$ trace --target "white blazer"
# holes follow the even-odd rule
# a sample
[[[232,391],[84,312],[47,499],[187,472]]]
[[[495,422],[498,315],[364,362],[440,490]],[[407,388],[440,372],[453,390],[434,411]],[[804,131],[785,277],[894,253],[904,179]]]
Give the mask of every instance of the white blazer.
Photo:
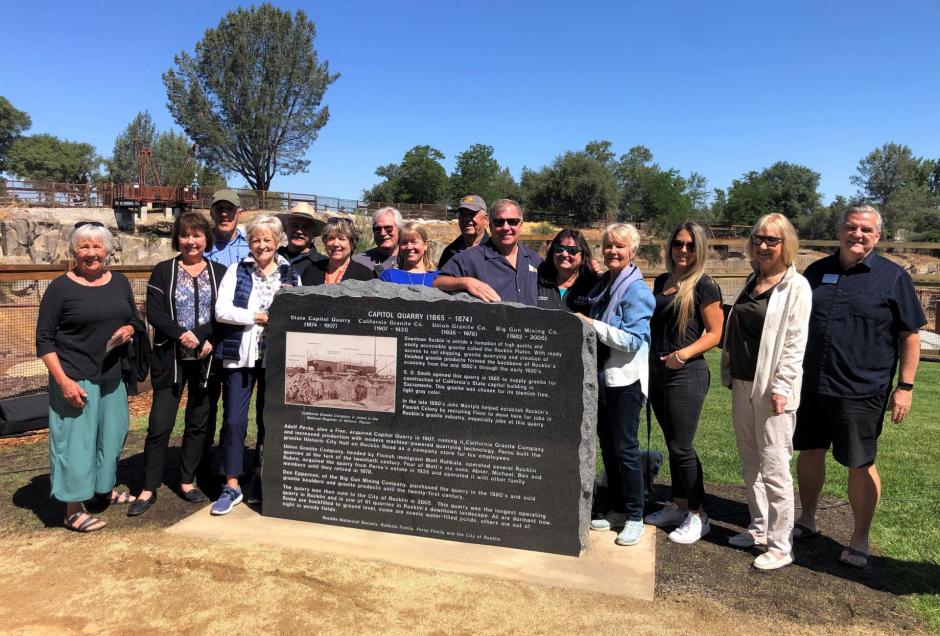
[[[795,411],[799,405],[802,382],[802,365],[807,339],[807,335],[812,302],[812,292],[808,282],[791,264],[780,283],[774,289],[769,299],[759,347],[751,400],[757,401],[764,400],[769,402],[773,393],[787,397],[786,411]],[[721,383],[731,389],[730,356],[725,347],[721,356]],[[725,337],[726,341],[732,312],[733,306],[725,326]],[[745,288],[755,279],[756,274],[751,274],[745,284]]]

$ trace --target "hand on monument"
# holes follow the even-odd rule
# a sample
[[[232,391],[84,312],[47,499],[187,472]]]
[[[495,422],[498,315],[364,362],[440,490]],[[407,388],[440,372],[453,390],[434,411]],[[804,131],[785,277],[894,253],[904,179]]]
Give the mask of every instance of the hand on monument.
[[[590,318],[580,313],[576,312],[575,315],[589,326],[593,326],[593,319]]]
[[[268,324],[268,312],[257,312],[255,315],[255,324]]]
[[[909,413],[912,401],[912,391],[900,390],[896,389],[892,394],[891,398],[892,420],[895,423],[901,423],[908,413]]]
[[[473,296],[486,302],[498,302],[502,299],[500,297],[491,286],[477,279],[469,278],[466,284],[466,291]]]

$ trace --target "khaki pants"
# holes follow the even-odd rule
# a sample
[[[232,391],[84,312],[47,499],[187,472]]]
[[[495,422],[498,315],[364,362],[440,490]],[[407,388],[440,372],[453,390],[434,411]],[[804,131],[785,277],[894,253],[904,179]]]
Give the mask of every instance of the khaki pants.
[[[732,383],[732,413],[737,448],[742,461],[742,472],[751,519],[749,530],[755,535],[766,536],[768,548],[773,548],[787,554],[792,550],[791,537],[794,520],[794,501],[793,482],[790,470],[790,461],[792,457],[792,440],[795,423],[795,411],[788,411],[781,415],[773,415],[772,406],[769,399],[764,404],[751,401],[753,383],[734,379]]]

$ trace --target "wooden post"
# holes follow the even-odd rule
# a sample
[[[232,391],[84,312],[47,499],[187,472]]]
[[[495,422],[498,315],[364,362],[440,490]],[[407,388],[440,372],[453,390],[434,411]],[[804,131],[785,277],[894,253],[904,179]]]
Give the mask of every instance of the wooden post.
[[[934,332],[940,334],[940,300],[935,302],[935,325]]]

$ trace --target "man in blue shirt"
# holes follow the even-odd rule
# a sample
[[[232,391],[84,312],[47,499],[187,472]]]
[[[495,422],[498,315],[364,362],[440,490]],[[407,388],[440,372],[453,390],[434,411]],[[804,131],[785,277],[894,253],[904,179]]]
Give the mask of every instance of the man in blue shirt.
[[[238,227],[239,219],[242,211],[239,196],[235,190],[223,189],[215,192],[210,210],[210,214],[214,224],[212,236],[208,237],[205,255],[207,259],[223,264],[227,267],[240,261],[250,253],[246,237]]]
[[[795,540],[817,537],[816,510],[825,478],[825,455],[831,445],[834,459],[848,468],[848,496],[856,524],[850,541],[839,561],[855,567],[866,567],[869,553],[869,531],[882,488],[875,464],[877,445],[885,412],[890,407],[892,421],[899,424],[910,410],[919,353],[918,329],[927,323],[909,275],[901,267],[875,253],[882,225],[880,213],[870,205],[851,207],[843,213],[839,226],[839,252],[809,265],[804,274],[814,292],[803,370],[803,392],[797,415],[794,446],[800,452],[797,463],[802,512],[794,527]],[[897,386],[891,388],[897,370]]]
[[[441,268],[440,274],[434,282],[434,287],[449,292],[464,291],[486,302],[513,302],[536,306],[538,294],[537,269],[543,260],[538,254],[523,245],[518,244],[523,225],[523,217],[520,205],[511,199],[498,199],[491,207],[490,222],[490,236],[479,244],[457,254]]]

